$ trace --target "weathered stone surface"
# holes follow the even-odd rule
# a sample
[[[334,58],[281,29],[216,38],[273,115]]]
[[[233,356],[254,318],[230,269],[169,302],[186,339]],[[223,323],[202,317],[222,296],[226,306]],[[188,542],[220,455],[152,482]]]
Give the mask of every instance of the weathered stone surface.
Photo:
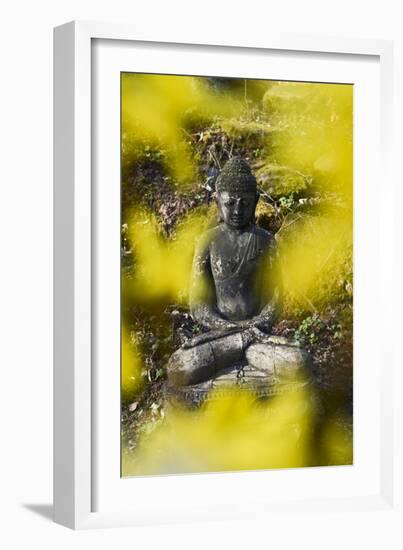
[[[292,192],[297,193],[306,190],[311,183],[312,179],[311,177],[289,167],[276,164],[269,164],[262,165],[256,172],[256,176],[258,184],[265,192],[274,197],[278,197],[292,193]]]
[[[270,343],[270,336],[267,343],[255,343],[249,346],[245,353],[246,359],[249,365],[267,377],[271,377],[275,380],[283,379],[285,380],[294,379],[304,375],[304,373],[309,367],[309,356],[305,350],[301,347],[288,341],[284,338],[282,342],[278,342],[278,337],[276,343]]]
[[[283,391],[297,379],[308,380],[309,356],[298,345],[287,340],[269,335],[281,308],[281,294],[278,276],[277,245],[273,234],[255,224],[255,214],[258,201],[257,182],[247,162],[239,158],[233,158],[227,162],[216,179],[217,203],[222,223],[206,232],[196,248],[193,265],[190,298],[190,309],[193,318],[207,331],[186,341],[170,358],[167,367],[168,380],[166,388],[167,395],[193,404],[199,404],[210,395],[215,398],[221,393],[243,390],[257,396],[268,396],[274,392]]]
[[[268,338],[272,343],[260,343],[252,344],[246,351],[245,360],[220,371],[212,375],[209,380],[196,384],[180,386],[167,384],[165,391],[168,399],[173,399],[189,405],[198,406],[206,400],[214,399],[240,392],[248,394],[258,399],[297,389],[311,383],[311,367],[309,354],[299,345],[284,338],[272,336]]]
[[[267,139],[273,133],[274,129],[265,122],[251,121],[241,121],[237,119],[228,119],[222,123],[224,129],[230,137],[240,140],[247,140],[250,146],[260,147],[264,147]]]
[[[276,217],[277,213],[275,207],[267,202],[259,201],[255,213],[257,225],[265,229],[270,231],[274,224],[276,226]]]
[[[241,333],[237,332],[211,341],[200,341],[191,347],[178,349],[171,357],[168,364],[168,377],[171,384],[177,386],[189,385],[201,382],[212,378],[218,370],[222,370],[236,364],[240,363],[243,359],[243,341]],[[208,333],[206,339],[211,335]]]
[[[276,85],[269,88],[264,95],[262,101],[264,109],[270,117],[272,124],[278,124],[280,128],[288,123],[292,123],[297,115],[302,116],[307,116],[319,108],[321,98],[317,99],[312,93],[312,87],[316,85],[311,83],[281,82]]]
[[[165,387],[165,398],[171,402],[178,402],[183,405],[194,407],[200,406],[206,401],[219,399],[233,395],[246,394],[256,399],[260,399],[299,389],[306,386],[310,385],[312,381],[310,377],[306,377],[297,381],[291,380],[288,381],[284,380],[280,383],[275,383],[272,377],[268,376],[264,370],[252,366],[248,364],[240,364],[226,369],[209,380],[203,383],[186,386],[174,386],[167,383]]]

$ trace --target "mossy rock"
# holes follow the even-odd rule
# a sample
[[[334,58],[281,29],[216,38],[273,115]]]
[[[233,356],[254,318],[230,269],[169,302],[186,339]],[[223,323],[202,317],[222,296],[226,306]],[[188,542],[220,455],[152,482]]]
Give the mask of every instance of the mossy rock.
[[[300,193],[307,190],[312,181],[310,176],[307,176],[298,171],[288,167],[275,164],[265,164],[255,172],[256,178],[259,186],[267,193],[271,196],[276,197],[284,196],[293,193]]]
[[[277,85],[269,88],[263,97],[262,104],[265,111],[270,114],[282,108],[286,105],[287,109],[292,108],[300,110],[306,100],[312,93],[312,84],[308,84],[287,82],[281,82]]]
[[[261,148],[266,148],[268,140],[274,131],[274,129],[268,121],[248,121],[230,118],[232,119],[223,120],[221,124],[223,129],[228,136],[236,141],[243,143],[247,143],[248,149]]]
[[[331,116],[333,102],[331,85],[313,83],[289,82],[281,82],[268,90],[263,97],[262,104],[264,110],[273,122],[279,114],[284,119],[288,119],[296,115],[300,116],[313,115],[315,119],[318,111],[323,115]]]
[[[262,200],[260,200],[257,206],[255,216],[257,225],[262,228],[273,232],[276,228],[276,211],[274,206]]]

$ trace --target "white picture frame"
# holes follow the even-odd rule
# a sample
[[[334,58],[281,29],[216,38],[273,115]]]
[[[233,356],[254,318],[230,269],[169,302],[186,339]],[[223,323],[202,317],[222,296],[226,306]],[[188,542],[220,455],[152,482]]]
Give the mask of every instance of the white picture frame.
[[[284,56],[313,56],[323,53],[330,62],[357,56],[376,62],[380,88],[375,91],[374,101],[380,98],[379,144],[374,152],[379,158],[385,180],[384,203],[378,214],[375,238],[379,240],[383,266],[391,265],[394,251],[393,243],[385,237],[391,229],[388,209],[393,202],[392,149],[392,43],[387,41],[277,35],[241,39],[226,33],[225,39],[204,33],[201,37],[186,36],[186,31],[155,37],[128,25],[82,22],[72,22],[55,29],[54,47],[55,119],[55,293],[54,448],[54,499],[55,521],[72,528],[82,528],[145,524],[239,517],[243,502],[248,502],[248,517],[271,513],[298,513],[309,508],[313,514],[328,510],[388,510],[393,513],[394,491],[393,402],[393,368],[395,357],[392,345],[384,348],[382,369],[375,362],[367,398],[376,396],[379,428],[375,450],[377,458],[355,486],[354,474],[343,472],[344,485],[328,496],[319,489],[322,483],[332,482],[334,487],[339,484],[336,469],[333,481],[325,480],[324,469],[307,469],[300,484],[294,472],[270,472],[270,483],[278,491],[286,485],[299,485],[299,493],[290,489],[285,499],[262,497],[258,489],[267,475],[263,472],[215,474],[214,483],[210,474],[137,479],[136,491],[146,494],[149,488],[167,495],[178,492],[173,502],[166,499],[157,507],[151,502],[135,507],[120,493],[114,480],[104,500],[109,504],[98,509],[97,499],[99,479],[110,471],[98,462],[96,454],[106,451],[100,433],[109,429],[101,418],[98,402],[103,396],[106,380],[99,382],[94,358],[100,356],[94,340],[95,326],[103,308],[99,285],[108,285],[111,279],[95,284],[96,271],[99,267],[95,244],[100,228],[98,221],[100,214],[105,221],[105,205],[116,205],[116,196],[99,198],[95,192],[94,175],[100,171],[94,159],[95,136],[93,125],[97,108],[93,100],[97,80],[94,47],[100,41],[123,45],[141,44],[144,51],[140,70],[152,72],[156,70],[147,47],[156,48],[156,57],[171,45],[201,57],[235,50],[245,58],[277,52]],[[373,285],[381,285],[382,293],[375,306],[375,314],[387,313],[392,308],[393,272],[385,267],[368,278]],[[115,418],[111,423],[110,441],[116,441],[119,425]],[[208,504],[208,494],[203,495],[203,486],[216,492],[214,506]],[[364,286],[360,296],[363,309],[372,286]],[[307,492],[306,485],[317,477],[318,491]],[[379,329],[380,345],[387,342],[387,333],[385,327]],[[375,212],[374,198],[369,197],[364,206]],[[362,326],[362,338],[370,337],[372,328]],[[375,262],[369,249],[363,252],[369,261]],[[223,492],[229,495],[230,502],[220,499]],[[135,64],[140,62],[140,56],[132,56]],[[166,63],[167,73],[172,62],[170,57]],[[105,134],[105,125],[96,128]],[[375,468],[378,478],[373,479]]]

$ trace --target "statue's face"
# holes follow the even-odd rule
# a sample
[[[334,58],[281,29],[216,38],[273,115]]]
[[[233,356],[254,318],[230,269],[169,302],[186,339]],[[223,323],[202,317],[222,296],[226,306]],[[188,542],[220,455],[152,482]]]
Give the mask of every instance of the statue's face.
[[[255,210],[258,199],[258,195],[253,192],[234,192],[222,191],[217,194],[217,202],[223,220],[226,225],[238,229],[245,227],[254,220]]]

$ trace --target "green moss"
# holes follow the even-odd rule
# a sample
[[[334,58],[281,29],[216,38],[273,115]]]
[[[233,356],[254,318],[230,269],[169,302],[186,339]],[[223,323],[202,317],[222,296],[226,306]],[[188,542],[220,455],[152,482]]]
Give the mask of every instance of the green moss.
[[[255,172],[258,184],[265,192],[274,197],[279,197],[293,193],[299,193],[307,190],[312,181],[310,176],[307,176],[298,171],[291,168],[273,163],[269,163],[262,166]]]

